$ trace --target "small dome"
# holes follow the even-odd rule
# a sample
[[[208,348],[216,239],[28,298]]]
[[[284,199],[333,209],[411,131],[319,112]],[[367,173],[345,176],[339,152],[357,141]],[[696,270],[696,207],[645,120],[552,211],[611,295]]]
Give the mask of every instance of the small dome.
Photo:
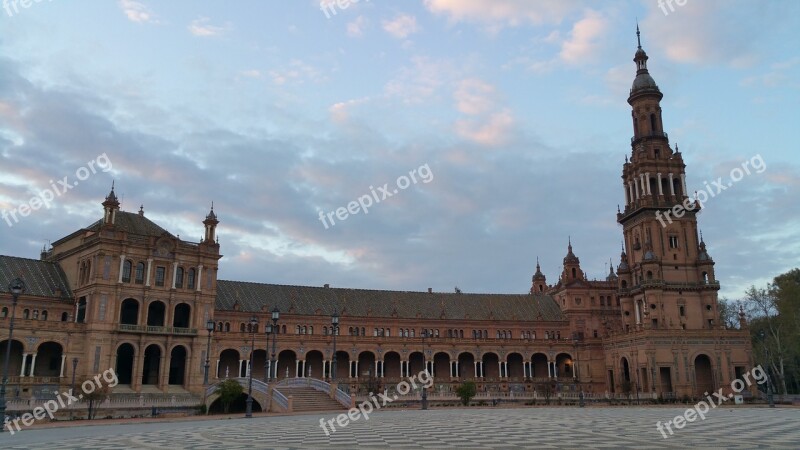
[[[655,81],[650,74],[645,72],[637,75],[633,83],[631,90],[634,91],[649,89],[659,90],[659,89]]]

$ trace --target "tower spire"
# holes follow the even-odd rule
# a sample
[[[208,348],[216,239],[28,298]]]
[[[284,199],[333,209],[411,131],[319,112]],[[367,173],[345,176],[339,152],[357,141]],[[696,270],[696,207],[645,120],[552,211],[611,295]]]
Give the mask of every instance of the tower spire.
[[[637,39],[638,45],[638,49],[642,49],[640,36],[640,32],[638,24],[638,19],[637,17],[636,24],[637,22],[636,29]]]

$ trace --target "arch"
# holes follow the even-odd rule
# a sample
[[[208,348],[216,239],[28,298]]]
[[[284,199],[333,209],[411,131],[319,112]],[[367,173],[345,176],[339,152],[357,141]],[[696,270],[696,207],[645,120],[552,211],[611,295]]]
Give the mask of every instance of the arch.
[[[36,367],[35,365],[33,376],[55,377],[59,377],[61,373],[62,358],[63,352],[63,346],[60,344],[52,341],[48,341],[39,345],[36,352],[37,356]]]
[[[469,352],[463,352],[459,354],[457,359],[459,364],[459,374],[461,379],[472,380],[475,378],[475,358],[473,354]]]
[[[574,363],[573,359],[571,355],[567,353],[559,353],[556,357],[555,362],[556,370],[556,374],[558,378],[570,378],[574,377]]]
[[[450,356],[448,353],[442,352],[436,352],[433,357],[433,371],[434,379],[440,379],[449,381],[450,377],[451,377]]]
[[[267,357],[267,351],[263,349],[256,349],[253,353],[251,370],[253,378],[256,379],[265,380],[266,371]]]
[[[12,338],[11,345],[11,349],[9,359],[9,374],[19,375],[22,365],[24,349],[24,346],[22,342]],[[0,361],[5,361],[5,355],[6,355],[8,339],[0,340]]]
[[[179,289],[183,289],[184,270],[181,266],[176,269],[176,274],[174,284],[175,284],[175,288]]]
[[[630,367],[627,357],[622,357],[621,359],[623,382],[629,383],[631,382],[631,378]]]
[[[139,311],[139,303],[136,299],[130,298],[126,298],[122,303],[120,307],[120,324],[134,325],[138,325]]]
[[[220,353],[218,365],[217,378],[239,377],[240,375],[239,370],[241,357],[239,352],[234,349],[226,349]]]
[[[524,359],[522,355],[519,353],[514,352],[507,355],[507,376],[513,379],[520,380],[524,379],[525,375],[525,371],[523,363]]]
[[[230,326],[230,322],[225,322],[224,327],[224,331],[226,332],[230,332],[231,328]]]
[[[715,386],[712,363],[710,357],[703,353],[696,355],[694,362],[694,367],[696,383],[696,393],[699,398],[708,394],[706,394],[714,391]]]
[[[117,347],[116,354],[116,359],[115,370],[119,384],[128,385],[132,385],[133,375],[133,370],[135,354],[135,347],[129,343],[123,343]]]
[[[334,378],[339,379],[345,379],[350,378],[350,356],[348,352],[340,350],[336,352],[336,367],[334,368],[332,363],[331,370],[335,371]]]
[[[66,312],[62,312],[61,317],[61,321],[63,322],[67,322],[69,319],[69,314]]]
[[[358,356],[358,372],[355,377],[375,377],[375,362],[376,358],[374,353],[370,351],[362,351]]]
[[[159,385],[160,366],[162,351],[161,347],[156,344],[150,344],[145,350],[143,360],[142,381],[142,385]]]
[[[185,385],[185,377],[187,357],[188,353],[186,348],[182,345],[177,345],[171,350],[170,356],[168,382],[169,385]]]
[[[536,353],[531,357],[532,367],[532,377],[537,378],[544,378],[548,377],[549,373],[548,366],[548,360],[547,356],[543,353]]]
[[[318,379],[322,378],[323,372],[323,367],[324,357],[321,351],[317,350],[310,350],[305,355],[305,377],[318,378]]]
[[[397,378],[401,377],[401,372],[400,368],[401,364],[401,359],[400,354],[394,351],[390,351],[385,353],[383,359],[384,364],[383,371],[385,377],[390,378]]]
[[[646,272],[646,278],[647,280],[651,280],[653,279],[653,275],[652,271],[647,270],[649,271]]]
[[[48,312],[47,310],[43,310],[40,317],[40,320],[45,321],[48,319]]]
[[[412,376],[422,372],[424,369],[424,356],[422,352],[414,352],[409,355],[409,368],[408,373]]]
[[[276,369],[277,367],[277,379],[280,380],[287,378],[294,378],[296,374],[297,361],[297,357],[295,352],[291,350],[283,350],[278,354]]]
[[[626,289],[628,285],[626,280],[622,280],[621,283],[621,288]]]
[[[497,354],[492,352],[488,352],[482,356],[482,360],[484,371],[484,377],[491,379],[498,379],[500,374],[499,373],[499,358]]]
[[[178,303],[174,309],[173,322],[172,326],[176,328],[191,328],[191,306],[185,303]]]
[[[148,304],[147,326],[154,326],[163,327],[165,320],[165,314],[166,308],[164,303],[160,301],[156,300]]]

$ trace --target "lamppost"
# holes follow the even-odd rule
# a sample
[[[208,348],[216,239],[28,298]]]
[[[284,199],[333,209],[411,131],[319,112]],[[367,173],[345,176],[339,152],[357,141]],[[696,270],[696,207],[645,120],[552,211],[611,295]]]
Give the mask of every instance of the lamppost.
[[[75,384],[76,370],[78,363],[78,358],[76,357],[72,359],[72,381],[71,385],[72,387],[72,392],[76,391],[75,390]],[[73,408],[70,408],[70,420],[73,420],[74,414],[74,412]]]
[[[767,379],[767,398],[770,409],[775,407],[773,395],[773,391],[771,385],[771,378],[769,374],[769,363],[770,361],[768,348],[766,344],[766,334],[764,330],[761,330],[759,333],[764,349],[767,369],[766,371]]]
[[[207,386],[209,382],[210,355],[210,347],[212,335],[215,328],[215,324],[213,320],[209,319],[206,324],[206,328],[208,332],[207,341],[207,349],[204,368],[204,386]]]
[[[26,287],[24,281],[17,277],[9,284],[8,288],[12,295],[12,311],[9,326],[9,332],[4,363],[2,383],[0,385],[0,432],[4,431],[5,424],[6,400],[6,388],[8,381],[9,363],[14,325],[15,312],[19,296],[26,291]]]
[[[279,333],[278,320],[279,322],[280,312],[276,305],[271,312],[271,317],[273,324],[273,336],[271,357],[270,364],[270,381],[273,377],[274,372],[274,378],[278,379],[277,378],[277,367],[275,359],[276,355],[276,346],[277,336]]]
[[[422,347],[424,370],[427,374],[428,370],[427,361],[425,353],[425,340],[428,335],[428,329],[423,329],[421,334],[422,336]],[[422,405],[421,410],[427,410],[428,408],[427,389],[423,384],[422,388],[421,401]]]
[[[252,370],[254,350],[255,340],[255,334],[258,321],[256,317],[252,316],[249,323],[250,327],[251,337],[250,358],[248,368],[248,397],[246,403],[246,413],[245,418],[252,418],[252,406],[253,402],[252,391]]]
[[[331,317],[332,330],[333,336],[333,347],[332,368],[331,380],[335,383],[337,366],[336,343],[336,337],[338,333],[339,320],[339,316],[337,308],[335,306],[334,312]]]
[[[270,373],[272,369],[270,365],[270,358],[267,358],[265,353],[265,363],[264,382],[268,384],[270,377]],[[272,323],[267,323],[265,326],[265,332],[267,339],[267,346],[266,350],[269,351],[270,337],[273,333],[273,327]]]

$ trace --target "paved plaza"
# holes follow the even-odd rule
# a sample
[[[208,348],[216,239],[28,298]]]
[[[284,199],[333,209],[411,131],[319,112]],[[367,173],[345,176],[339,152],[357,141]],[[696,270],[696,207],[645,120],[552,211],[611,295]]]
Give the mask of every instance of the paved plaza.
[[[319,425],[319,418],[333,419],[337,413],[285,416],[261,416],[250,419],[208,420],[28,429],[11,436],[7,432],[0,436],[0,449],[118,449],[125,448],[148,449],[188,449],[397,448],[425,448],[436,449],[459,448],[489,449],[508,448],[633,448],[641,449],[682,448],[775,448],[800,449],[800,408],[722,408],[710,411],[705,420],[692,422],[665,440],[656,428],[656,421],[666,422],[686,410],[672,407],[550,408],[397,410],[374,413],[367,422],[361,419],[327,437]]]

